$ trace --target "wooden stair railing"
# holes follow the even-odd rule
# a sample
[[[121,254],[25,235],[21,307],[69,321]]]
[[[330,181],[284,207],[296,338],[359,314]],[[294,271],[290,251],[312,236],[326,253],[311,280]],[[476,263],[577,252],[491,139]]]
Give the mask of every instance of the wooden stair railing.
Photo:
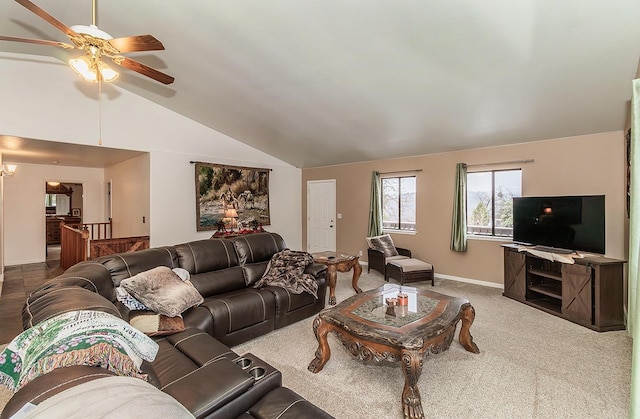
[[[67,269],[77,263],[86,260],[88,252],[89,232],[86,230],[80,230],[67,225],[66,226],[63,221],[61,224],[61,242],[60,265],[62,269]]]
[[[63,269],[66,269],[81,261],[92,259],[111,254],[132,252],[149,248],[150,236],[140,236],[120,238],[112,238],[112,223],[110,219],[110,222],[100,223],[66,224],[61,222],[61,247],[60,264]]]
[[[89,258],[94,259],[103,256],[118,253],[125,253],[132,252],[149,248],[149,236],[139,236],[135,237],[90,240],[90,249]]]
[[[89,240],[100,239],[108,239],[112,238],[112,222],[110,219],[108,222],[94,223],[70,224],[66,224],[69,226],[78,230],[89,230]]]

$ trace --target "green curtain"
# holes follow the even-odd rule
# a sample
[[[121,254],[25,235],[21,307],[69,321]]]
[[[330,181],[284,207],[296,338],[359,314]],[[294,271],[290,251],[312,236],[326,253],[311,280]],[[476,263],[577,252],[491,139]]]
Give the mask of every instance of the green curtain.
[[[368,237],[374,237],[382,234],[382,215],[381,192],[380,172],[374,171],[372,172],[371,189],[371,193],[370,212],[368,230]]]
[[[456,173],[453,211],[450,249],[459,252],[467,252],[467,239],[466,232],[467,228],[466,221],[466,191],[467,187],[466,183],[467,167],[465,163],[458,163],[456,166]]]
[[[631,195],[629,240],[628,285],[627,330],[633,339],[630,408],[630,417],[640,417],[640,305],[640,300],[638,295],[640,276],[640,167],[640,128],[640,78],[632,81],[633,91],[632,95],[631,136],[631,186],[630,191]]]

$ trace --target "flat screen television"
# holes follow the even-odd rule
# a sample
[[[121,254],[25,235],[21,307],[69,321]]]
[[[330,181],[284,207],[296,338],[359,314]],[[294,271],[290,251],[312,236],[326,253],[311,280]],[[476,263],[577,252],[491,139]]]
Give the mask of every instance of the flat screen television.
[[[601,254],[605,254],[605,195],[593,195],[591,196],[567,196],[523,197],[513,198],[513,241],[518,243],[542,246],[568,250],[590,252]]]

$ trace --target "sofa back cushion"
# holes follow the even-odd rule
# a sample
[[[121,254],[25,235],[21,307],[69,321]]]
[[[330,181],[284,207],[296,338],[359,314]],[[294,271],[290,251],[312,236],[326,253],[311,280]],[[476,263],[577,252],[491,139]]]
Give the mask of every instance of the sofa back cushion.
[[[48,281],[59,286],[76,286],[84,288],[101,295],[112,302],[116,301],[115,287],[109,270],[103,265],[94,261],[84,261],[74,265],[57,277]]]
[[[247,286],[253,286],[257,281],[261,279],[269,265],[268,260],[263,262],[253,263],[242,266],[245,281]]]
[[[240,265],[263,262],[268,262],[274,254],[287,248],[285,241],[279,234],[275,233],[263,232],[265,233],[256,233],[239,236],[229,239],[234,245],[238,259]]]
[[[166,266],[172,269],[178,267],[177,255],[174,247],[159,247],[128,253],[120,253],[101,257],[95,260],[95,262],[103,264],[109,271],[115,286],[119,286],[121,280],[131,277],[141,272],[146,271],[159,266]]]
[[[207,239],[180,244],[175,246],[179,267],[187,270],[192,276],[199,274],[238,266],[238,260],[232,243],[225,239]]]
[[[243,270],[240,266],[235,266],[230,268],[217,270],[191,275],[191,282],[204,298],[229,292],[244,288],[246,288],[246,281],[243,274]]]

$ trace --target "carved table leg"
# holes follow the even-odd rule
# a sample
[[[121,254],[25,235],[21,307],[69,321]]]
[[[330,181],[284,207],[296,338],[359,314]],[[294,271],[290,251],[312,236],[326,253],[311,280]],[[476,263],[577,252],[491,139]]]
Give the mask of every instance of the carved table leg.
[[[356,293],[360,293],[363,291],[358,287],[357,283],[359,279],[362,272],[362,267],[359,262],[357,257],[354,263],[353,271],[354,269],[352,280],[352,287],[355,291]]]
[[[327,268],[327,279],[328,277],[330,295],[329,296],[329,305],[336,305],[335,291],[337,278],[336,265],[329,265]]]
[[[412,419],[419,418],[424,418],[421,401],[421,397],[417,385],[422,369],[423,358],[418,351],[410,350],[402,350],[402,367],[405,377],[405,383],[402,394],[402,401],[404,417]]]
[[[314,333],[319,344],[314,358],[308,366],[308,370],[314,373],[317,373],[321,371],[326,363],[329,359],[331,354],[327,339],[327,335],[331,328],[330,325],[318,317],[316,317],[313,323],[313,327]]]
[[[467,303],[461,307],[461,314],[462,324],[461,329],[459,335],[459,342],[467,351],[475,353],[480,353],[479,349],[473,341],[473,337],[470,333],[470,328],[475,318],[475,310],[471,304]]]

